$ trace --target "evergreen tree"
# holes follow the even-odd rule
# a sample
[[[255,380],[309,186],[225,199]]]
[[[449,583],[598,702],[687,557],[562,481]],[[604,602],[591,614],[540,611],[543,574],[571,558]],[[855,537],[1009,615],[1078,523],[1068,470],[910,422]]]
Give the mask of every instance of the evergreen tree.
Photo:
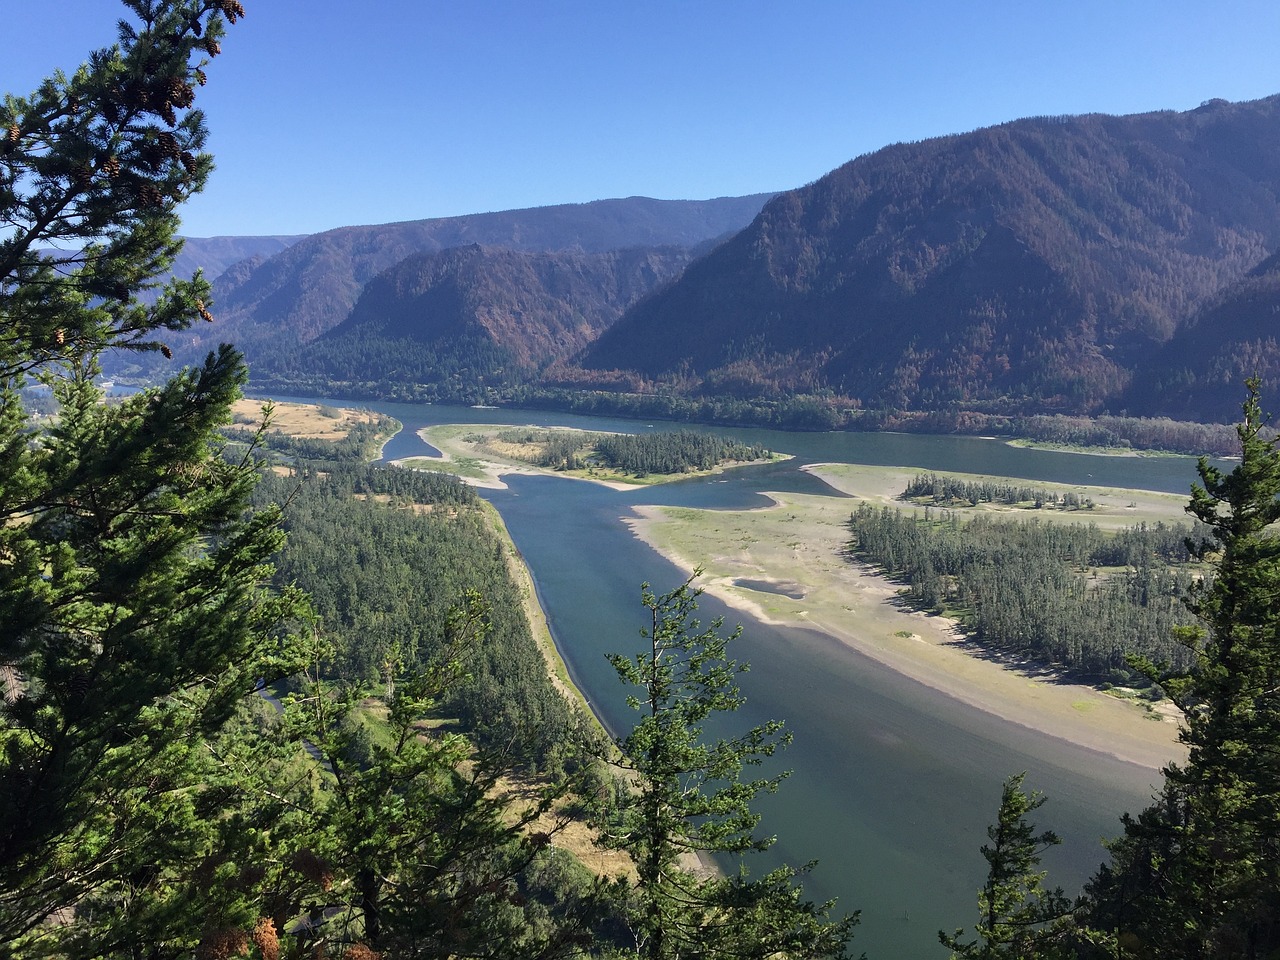
[[[436,724],[438,698],[462,679],[463,656],[485,629],[485,610],[474,592],[448,619],[449,644],[428,664],[400,675],[385,699],[367,696],[366,687],[309,677],[285,709],[294,736],[310,744],[324,764],[324,790],[298,801],[306,806],[291,831],[283,861],[301,866],[311,882],[296,889],[291,906],[294,914],[307,913],[311,919],[298,927],[294,941],[301,950],[338,949],[355,944],[398,958],[482,957],[532,960],[577,954],[603,898],[601,889],[574,902],[558,903],[555,919],[538,920],[523,889],[531,864],[549,858],[552,835],[563,823],[552,816],[552,804],[564,794],[565,784],[529,785],[523,791],[505,779],[512,771],[497,751],[475,749],[464,736]]]
[[[281,543],[276,512],[246,512],[258,468],[251,458],[227,459],[216,433],[246,377],[239,356],[227,346],[157,389],[108,405],[95,385],[99,354],[109,348],[168,351],[156,338],[210,316],[202,277],[155,287],[179,250],[176,207],[202,187],[211,168],[202,116],[190,107],[228,20],[244,13],[236,0],[125,0],[133,20],[121,21],[119,44],[95,53],[72,77],[58,73],[29,98],[7,97],[0,107],[0,410],[0,943],[0,954],[28,956],[47,949],[64,956],[169,955],[186,952],[224,927],[254,929],[255,906],[235,888],[210,885],[211,866],[229,859],[262,825],[219,760],[223,726],[259,682],[294,670],[297,664],[286,626],[302,610],[298,597],[266,592],[270,557]],[[53,420],[32,426],[19,393],[30,377],[51,387],[59,408]]]
[[[1113,847],[1113,863],[1100,872],[1090,888],[1097,901],[1098,922],[1116,930],[1122,946],[1142,957],[1253,958],[1272,956],[1280,949],[1280,540],[1270,528],[1280,517],[1280,455],[1276,439],[1265,437],[1256,381],[1249,381],[1243,421],[1238,427],[1240,463],[1227,475],[1202,459],[1188,511],[1211,529],[1211,539],[1199,545],[1198,553],[1213,564],[1214,574],[1194,590],[1187,603],[1201,625],[1182,634],[1195,656],[1194,669],[1175,673],[1162,672],[1149,662],[1141,666],[1162,684],[1184,716],[1181,740],[1189,747],[1188,761],[1165,768],[1166,781],[1156,803],[1134,818],[1125,817],[1125,834]]]
[[[989,866],[988,879],[979,895],[980,920],[975,928],[977,939],[962,942],[963,929],[952,935],[940,931],[939,938],[957,960],[993,960],[997,958],[1060,957],[1072,956],[1066,939],[1072,932],[1072,904],[1059,887],[1049,891],[1042,886],[1047,872],[1038,870],[1043,851],[1062,842],[1051,830],[1038,833],[1026,817],[1046,801],[1040,793],[1027,794],[1023,789],[1024,773],[1005,781],[997,822],[987,828],[991,844],[980,849]]]
[[[749,807],[754,796],[775,790],[785,775],[743,780],[744,768],[760,764],[789,740],[780,721],[771,721],[727,740],[704,738],[703,722],[714,713],[735,710],[743,702],[734,678],[747,667],[727,657],[727,646],[741,631],[722,636],[720,619],[705,629],[693,618],[701,592],[689,580],[661,597],[642,586],[642,603],[650,611],[651,624],[643,633],[650,648],[632,658],[616,655],[609,658],[622,680],[642,690],[627,701],[643,715],[633,730],[617,744],[625,777],[635,785],[620,826],[608,841],[631,854],[639,870],[630,917],[638,955],[651,960],[691,957],[803,957],[842,956],[856,917],[829,921],[830,903],[819,906],[803,900],[792,869],[781,868],[753,881],[747,875],[700,877],[690,869],[690,860],[703,853],[737,855],[766,849],[773,841],[753,834],[759,818]]]

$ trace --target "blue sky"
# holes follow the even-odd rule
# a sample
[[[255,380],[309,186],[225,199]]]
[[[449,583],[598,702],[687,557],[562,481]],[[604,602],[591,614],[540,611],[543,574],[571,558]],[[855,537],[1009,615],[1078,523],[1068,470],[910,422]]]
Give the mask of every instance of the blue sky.
[[[607,0],[243,0],[248,15],[232,28],[198,101],[207,114],[217,170],[207,191],[183,209],[187,235],[307,233],[347,224],[384,222],[636,195],[664,198],[702,198],[786,189],[812,181],[844,162],[892,142],[928,138],[1037,114],[1189,109],[1212,97],[1241,101],[1280,93],[1280,5],[1273,0],[1055,0],[918,0],[902,3],[824,0],[652,0],[624,3]],[[89,50],[110,43],[121,7],[110,0],[0,0],[0,90],[27,93],[54,67],[73,69]]]

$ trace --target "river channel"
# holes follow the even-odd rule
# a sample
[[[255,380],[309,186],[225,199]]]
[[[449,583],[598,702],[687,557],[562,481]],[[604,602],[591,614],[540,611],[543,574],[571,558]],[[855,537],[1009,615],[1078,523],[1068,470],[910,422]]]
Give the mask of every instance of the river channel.
[[[769,627],[704,596],[699,614],[745,627],[733,655],[752,664],[741,684],[747,705],[728,720],[727,732],[775,718],[784,719],[795,738],[781,762],[793,775],[759,806],[762,832],[777,835],[777,844],[751,868],[755,872],[780,863],[820,862],[805,880],[806,895],[816,900],[838,897],[840,911],[862,911],[853,946],[872,960],[946,957],[936,931],[972,926],[986,866],[979,853],[1006,777],[1026,770],[1026,784],[1050,797],[1036,815],[1037,826],[1055,830],[1065,841],[1046,858],[1051,881],[1073,893],[1106,856],[1100,840],[1117,832],[1120,812],[1145,806],[1159,777],[1153,772],[1002,720],[903,677],[815,630]],[[619,492],[595,484],[543,476],[509,476],[509,490],[483,492],[500,513],[531,571],[555,640],[575,680],[607,728],[624,732],[633,721],[623,690],[604,655],[635,649],[644,620],[638,592],[644,580],[660,592],[681,582],[681,572],[636,538],[622,521],[637,503],[732,509],[768,503],[760,491],[835,492],[798,467],[812,462],[846,462],[1001,475],[1040,481],[1185,492],[1196,477],[1192,458],[1110,457],[1040,451],[977,438],[717,429],[795,456],[790,461],[735,470],[716,480],[698,479]],[[415,434],[423,426],[442,423],[554,424],[623,432],[670,429],[674,426],[535,412],[391,404],[365,404],[400,419],[405,428],[383,451],[387,460],[430,452]]]

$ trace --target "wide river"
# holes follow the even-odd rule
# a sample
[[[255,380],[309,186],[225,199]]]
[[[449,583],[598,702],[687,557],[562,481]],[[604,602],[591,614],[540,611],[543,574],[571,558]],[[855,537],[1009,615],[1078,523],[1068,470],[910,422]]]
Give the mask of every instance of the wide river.
[[[872,959],[945,957],[936,931],[972,926],[977,914],[976,893],[987,875],[980,851],[1006,776],[1026,770],[1026,784],[1050,797],[1035,817],[1038,827],[1054,829],[1065,841],[1046,858],[1051,881],[1074,893],[1105,856],[1100,840],[1118,833],[1120,813],[1144,807],[1159,776],[1154,773],[1005,721],[903,677],[817,631],[767,627],[704,596],[700,614],[745,627],[733,655],[752,664],[741,685],[748,703],[725,721],[726,732],[777,717],[785,720],[795,739],[781,761],[794,774],[760,805],[763,833],[776,834],[778,843],[751,868],[820,861],[805,881],[806,894],[817,901],[837,897],[840,911],[862,911],[853,946]],[[661,592],[681,582],[682,573],[634,536],[622,521],[637,503],[735,509],[768,503],[759,491],[833,491],[798,467],[812,462],[845,462],[1000,475],[1040,481],[1187,492],[1196,475],[1192,458],[1109,457],[1039,451],[985,439],[891,434],[797,433],[743,429],[716,429],[794,456],[791,461],[730,471],[726,478],[692,480],[619,492],[595,484],[541,476],[510,476],[508,490],[483,493],[499,510],[530,569],[557,644],[580,688],[608,729],[625,732],[635,718],[605,654],[634,650],[645,617],[638,598],[643,580]],[[366,404],[401,420],[405,428],[384,450],[386,460],[430,452],[415,433],[425,425],[444,423],[555,424],[636,433],[674,426],[547,413],[393,404]]]

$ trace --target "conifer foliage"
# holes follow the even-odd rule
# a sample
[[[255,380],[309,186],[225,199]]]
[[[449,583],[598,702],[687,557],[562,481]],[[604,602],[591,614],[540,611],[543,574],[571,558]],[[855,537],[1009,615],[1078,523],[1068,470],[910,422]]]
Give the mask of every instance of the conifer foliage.
[[[723,635],[719,619],[704,629],[694,615],[701,592],[688,581],[660,597],[644,585],[641,598],[652,620],[643,634],[649,648],[633,657],[614,655],[609,658],[622,680],[641,689],[627,701],[642,714],[633,731],[619,742],[622,767],[636,787],[611,842],[631,854],[639,870],[629,918],[638,957],[654,960],[694,957],[717,958],[842,956],[857,917],[829,920],[831,905],[804,901],[793,870],[783,867],[753,881],[745,875],[703,878],[691,871],[689,859],[703,853],[735,856],[768,848],[773,840],[754,835],[759,817],[749,808],[753,797],[776,789],[786,774],[743,780],[744,769],[758,765],[791,739],[780,721],[772,721],[727,739],[714,739],[704,733],[704,723],[712,714],[735,711],[743,702],[735,677],[748,668],[727,656],[727,646],[741,631]]]
[[[1048,890],[1042,886],[1047,872],[1038,870],[1043,851],[1062,842],[1052,831],[1037,832],[1026,817],[1046,802],[1042,794],[1027,794],[1023,788],[1025,774],[1020,774],[1005,781],[997,822],[987,829],[991,844],[982,846],[981,852],[989,867],[987,882],[979,895],[980,918],[975,930],[977,937],[968,943],[962,940],[963,930],[951,935],[940,933],[941,942],[953,951],[952,956],[958,960],[995,960],[1002,957],[1021,958],[1031,955],[1033,946],[1041,946],[1067,924],[1072,905],[1060,888]]]
[[[285,626],[300,609],[297,596],[264,591],[270,557],[281,543],[275,512],[246,512],[258,468],[251,458],[225,459],[217,434],[246,375],[238,354],[225,346],[161,387],[109,405],[94,381],[105,348],[168,351],[158,337],[210,319],[202,277],[157,285],[178,250],[176,206],[202,187],[210,170],[203,119],[191,105],[225,25],[244,13],[236,0],[127,0],[117,45],[96,53],[71,77],[58,73],[27,98],[6,97],[0,110],[0,419],[0,945],[21,957],[55,946],[60,955],[109,955],[146,944],[154,957],[191,947],[227,922],[253,929],[254,917],[233,891],[213,889],[199,867],[224,859],[245,836],[223,812],[239,789],[218,770],[213,745],[230,714],[259,681],[297,669]],[[45,385],[58,401],[55,418],[32,426],[19,392],[34,381]]]
[[[1280,949],[1280,539],[1271,527],[1280,517],[1280,454],[1276,439],[1265,437],[1257,380],[1252,380],[1239,427],[1240,463],[1227,475],[1202,459],[1188,512],[1210,528],[1211,536],[1197,551],[1213,564],[1215,574],[1192,593],[1188,604],[1200,626],[1182,634],[1195,659],[1194,669],[1169,674],[1144,663],[1183,713],[1182,741],[1190,748],[1187,763],[1167,766],[1165,784],[1155,803],[1135,818],[1125,818],[1125,835],[1113,846],[1113,863],[1096,878],[1091,891],[1098,901],[1099,924],[1116,930],[1121,945],[1144,957],[1253,958],[1272,956]]]

